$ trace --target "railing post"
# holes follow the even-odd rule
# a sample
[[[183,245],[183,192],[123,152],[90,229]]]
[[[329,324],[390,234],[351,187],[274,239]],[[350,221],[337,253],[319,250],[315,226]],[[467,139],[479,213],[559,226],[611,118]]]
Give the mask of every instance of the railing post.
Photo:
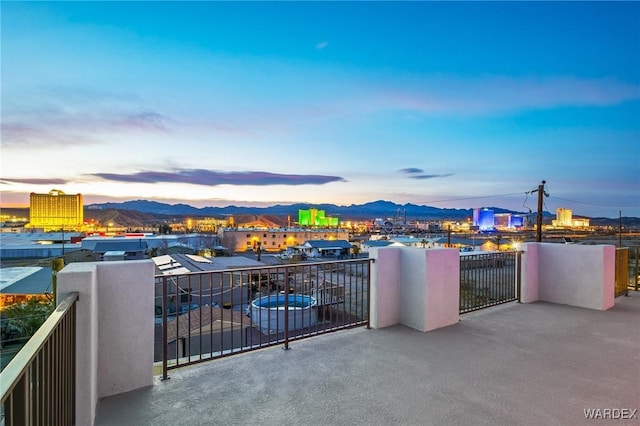
[[[638,268],[640,265],[640,247],[636,247],[635,260],[636,258],[636,271],[633,275],[633,281],[635,284],[635,290],[638,291],[638,284],[640,284],[640,269]]]
[[[517,251],[516,254],[516,289],[517,303],[521,303],[521,294],[522,272],[521,263],[522,251]]]
[[[284,350],[289,350],[289,305],[288,301],[289,297],[289,267],[287,267],[285,271],[285,286],[284,309],[285,314],[284,319]]]
[[[22,376],[16,384],[9,399],[5,404],[5,424],[12,425],[25,425],[29,424],[29,388],[28,384],[29,380],[29,368],[27,368]]]
[[[366,328],[370,330],[371,328],[370,324],[371,302],[371,264],[375,262],[375,261],[376,260],[372,259],[369,261],[367,261],[367,323]]]
[[[168,305],[168,289],[167,276],[162,277],[162,377],[162,381],[169,379],[168,374],[168,342],[168,333],[167,329],[168,325],[167,317]]]

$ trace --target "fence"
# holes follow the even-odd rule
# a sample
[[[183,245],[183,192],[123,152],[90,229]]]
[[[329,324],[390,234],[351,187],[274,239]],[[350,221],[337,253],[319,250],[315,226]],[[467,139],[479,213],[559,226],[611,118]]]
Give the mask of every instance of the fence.
[[[520,280],[519,276],[521,252],[498,252],[483,254],[461,253],[460,258],[460,314],[516,300],[519,296],[519,286]]]
[[[640,290],[640,246],[629,247],[628,278],[629,276],[628,289],[638,291]]]
[[[287,350],[290,341],[347,328],[369,324],[370,259],[314,262],[263,267],[156,276],[156,361],[162,361],[163,378],[167,378],[167,370],[203,361],[280,344]]]
[[[48,424],[71,425],[75,423],[75,387],[76,310],[77,293],[73,293],[60,303],[56,309],[0,374],[0,384],[2,408],[1,425],[41,425]]]
[[[628,287],[630,283],[629,276],[629,248],[616,248],[615,257],[615,298],[623,294],[628,294]]]

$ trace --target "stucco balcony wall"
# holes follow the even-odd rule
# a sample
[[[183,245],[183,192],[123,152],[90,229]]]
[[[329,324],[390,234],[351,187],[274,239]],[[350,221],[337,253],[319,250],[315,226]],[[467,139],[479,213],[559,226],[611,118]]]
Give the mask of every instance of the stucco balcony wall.
[[[371,324],[372,328],[383,328],[391,325],[402,324],[420,331],[428,331],[454,324],[459,320],[459,310],[460,266],[458,249],[420,249],[408,247],[371,248],[370,257],[374,259],[371,282],[372,293]]]
[[[589,245],[538,243],[526,243],[523,248],[522,267],[522,302],[543,301],[600,310],[607,310],[614,306],[615,266],[615,247],[611,245]]]

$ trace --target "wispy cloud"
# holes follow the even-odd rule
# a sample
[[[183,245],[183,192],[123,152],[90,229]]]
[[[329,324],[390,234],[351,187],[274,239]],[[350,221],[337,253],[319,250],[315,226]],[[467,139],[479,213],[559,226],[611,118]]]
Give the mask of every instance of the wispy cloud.
[[[418,168],[410,167],[411,168],[407,168],[401,169],[399,171],[400,173],[409,174],[423,173],[423,170]]]
[[[144,111],[134,112],[119,115],[113,118],[110,123],[115,129],[126,130],[130,129],[139,130],[148,130],[155,131],[153,130],[166,131],[167,129],[167,122],[171,120],[168,117],[153,111],[148,110]]]
[[[316,46],[315,46],[317,50],[321,50],[326,48],[327,47],[329,43],[327,41],[323,41],[316,44]]]
[[[439,178],[452,176],[454,174],[417,174],[419,175],[415,175],[411,176],[412,179],[416,179],[420,180],[425,179]]]
[[[454,175],[450,173],[448,174],[425,174],[423,169],[412,167],[407,168],[403,168],[397,172],[408,175],[407,177],[411,179],[416,179],[418,180],[445,177]]]
[[[256,87],[245,101],[251,108],[239,110],[232,108],[224,112],[240,123],[250,122],[252,128],[261,128],[271,132],[270,123],[279,123],[281,128],[302,123],[336,120],[348,117],[403,112],[406,119],[419,120],[426,116],[454,116],[469,117],[502,115],[549,109],[571,107],[606,107],[640,99],[640,85],[611,78],[594,79],[574,77],[516,77],[500,75],[473,77],[462,77],[450,75],[365,73],[338,69],[310,69],[294,70],[284,66],[268,74],[287,76],[288,97],[274,105],[272,96],[263,96],[264,88]]]
[[[484,114],[505,113],[563,107],[604,107],[640,99],[640,85],[609,78],[593,79],[584,79],[573,77],[528,77],[488,76],[466,79],[449,76],[414,76],[402,80],[386,79],[382,82],[372,81],[369,85],[367,104],[369,108],[406,110],[426,114]]]
[[[150,108],[140,107],[141,101],[134,95],[119,95],[83,88],[35,88],[32,93],[18,95],[10,93],[6,95],[7,103],[20,107],[4,108],[1,127],[3,147],[24,147],[62,145],[72,146],[99,143],[102,136],[106,134],[138,132],[167,132],[173,120],[169,117]]]
[[[260,171],[232,172],[227,172],[199,169],[177,169],[170,172],[145,171],[129,174],[99,173],[91,175],[107,180],[120,182],[143,183],[182,183],[211,186],[224,185],[255,185],[259,186],[278,185],[321,185],[333,182],[345,182],[344,178],[336,176],[279,174]]]
[[[51,178],[15,178],[9,179],[5,178],[1,178],[0,181],[3,184],[11,184],[15,183],[19,184],[38,185],[63,185],[69,183],[69,181],[65,179]]]

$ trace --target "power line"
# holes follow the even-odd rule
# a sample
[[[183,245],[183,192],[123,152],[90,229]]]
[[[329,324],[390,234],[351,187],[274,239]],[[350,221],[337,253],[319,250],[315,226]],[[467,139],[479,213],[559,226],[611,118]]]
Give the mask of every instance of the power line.
[[[502,197],[507,196],[522,195],[522,191],[517,193],[513,193],[505,194],[494,195],[478,196],[474,197],[456,198],[452,199],[436,200],[432,200],[424,201],[424,203],[435,203],[442,202],[459,201],[475,199],[492,198]]]
[[[562,198],[558,197],[554,197],[555,199],[574,203],[579,204],[595,206],[603,207],[618,208],[623,208],[640,207],[640,204],[632,205],[615,205],[604,204],[585,202],[567,199]]]

